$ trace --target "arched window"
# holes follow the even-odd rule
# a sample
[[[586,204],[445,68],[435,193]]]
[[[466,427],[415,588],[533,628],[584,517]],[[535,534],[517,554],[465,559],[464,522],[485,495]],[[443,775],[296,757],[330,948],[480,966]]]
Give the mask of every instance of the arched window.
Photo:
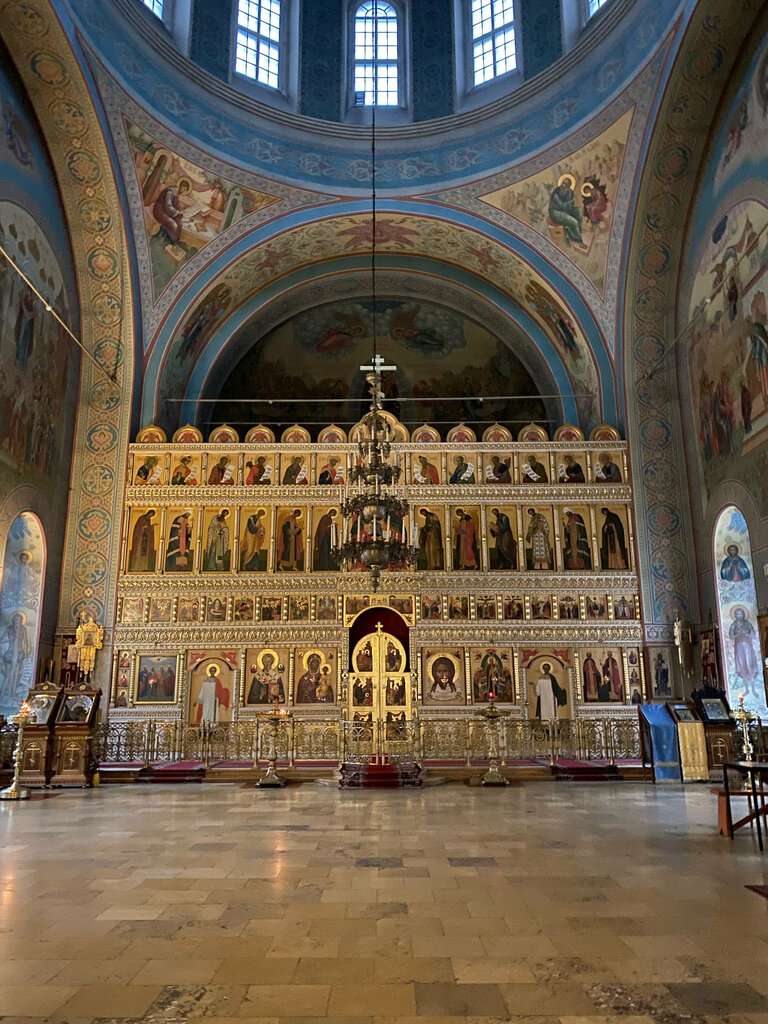
[[[400,72],[400,35],[397,12],[392,4],[375,0],[368,0],[357,7],[354,18],[353,69],[354,93],[363,97],[364,106],[399,106],[401,101]]]
[[[235,48],[235,72],[270,88],[279,89],[280,81],[281,5],[280,0],[238,0]]]
[[[610,1],[608,0],[586,0],[587,18],[591,18],[599,10]]]
[[[0,713],[7,717],[16,713],[34,683],[45,574],[46,547],[41,524],[32,512],[22,512],[12,521],[6,540],[0,587],[0,693]]]
[[[162,19],[164,12],[164,0],[143,0],[144,5],[152,11],[158,18]]]
[[[472,60],[474,86],[480,85],[514,70],[517,66],[513,0],[471,0],[470,9]]]
[[[741,510],[736,505],[728,505],[719,515],[715,525],[713,537],[713,552],[723,668],[726,677],[724,682],[731,704],[735,705],[740,694],[744,693],[746,706],[763,717],[768,713],[765,690],[757,618],[757,599],[748,524]]]

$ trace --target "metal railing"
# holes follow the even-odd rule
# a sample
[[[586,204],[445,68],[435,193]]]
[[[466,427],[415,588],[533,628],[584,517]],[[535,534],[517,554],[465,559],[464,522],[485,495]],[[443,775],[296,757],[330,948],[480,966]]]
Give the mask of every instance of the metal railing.
[[[429,717],[394,723],[373,723],[333,719],[301,719],[293,716],[277,726],[277,761],[283,764],[339,764],[345,761],[409,757],[428,763],[467,765],[489,759],[489,735],[486,723],[475,717]],[[146,767],[158,763],[196,762],[207,766],[224,763],[265,763],[271,754],[274,731],[269,721],[259,718],[233,723],[188,724],[177,721],[149,720],[126,723],[114,721],[98,729],[94,745],[96,759],[103,764],[129,764]],[[554,764],[557,760],[603,761],[630,760],[640,758],[638,719],[590,718],[544,722],[504,719],[498,726],[498,756],[501,763],[530,762]]]

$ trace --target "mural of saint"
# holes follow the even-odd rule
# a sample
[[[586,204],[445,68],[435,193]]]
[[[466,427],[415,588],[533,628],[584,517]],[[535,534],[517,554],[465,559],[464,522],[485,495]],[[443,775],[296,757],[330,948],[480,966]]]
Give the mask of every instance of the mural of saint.
[[[225,455],[220,458],[210,471],[208,481],[208,485],[225,486],[229,486],[234,485],[235,481],[234,477],[235,471],[235,464]]]
[[[456,509],[456,521],[454,528],[456,537],[454,545],[454,569],[465,569],[470,570],[479,569],[479,554],[476,536],[476,527],[472,515],[462,509]]]
[[[181,240],[181,234],[183,218],[183,208],[182,197],[189,192],[190,184],[188,180],[182,178],[176,187],[168,186],[159,193],[152,206],[152,214],[159,227],[155,235],[160,240],[167,245],[179,245],[186,250],[187,246]]]
[[[372,670],[373,661],[372,660],[372,653],[370,643],[368,643],[361,647],[356,656],[356,668],[357,672],[367,672]]]
[[[331,508],[319,518],[315,534],[313,566],[318,571],[338,571],[339,567],[332,554],[338,547],[338,528],[336,523],[337,509]]]
[[[229,515],[229,509],[224,508],[213,517],[208,527],[204,563],[204,570],[214,572],[228,572],[230,568],[231,551],[230,546],[230,530],[226,520]]]
[[[339,456],[330,456],[327,462],[322,467],[318,477],[318,484],[323,485],[341,485],[345,483],[345,468]]]
[[[517,569],[517,543],[512,532],[510,518],[505,512],[493,507],[492,512],[496,521],[490,525],[490,533],[495,538],[496,567],[500,570]]]
[[[625,530],[620,516],[607,508],[603,507],[600,513],[605,517],[601,532],[601,568],[605,570],[626,570],[629,564],[628,553],[625,541]]]
[[[265,549],[266,527],[263,521],[266,516],[266,509],[258,509],[247,518],[242,541],[242,547],[240,557],[240,567],[242,571],[266,571],[267,565],[267,553]]]
[[[301,520],[302,513],[300,509],[294,509],[285,519],[280,528],[277,551],[277,567],[279,571],[289,571],[303,569],[304,563],[303,527]]]
[[[558,468],[558,478],[560,483],[585,483],[585,477],[582,465],[576,461],[572,455],[566,455]]]
[[[622,475],[619,466],[613,461],[612,456],[608,453],[601,453],[598,457],[598,461],[595,467],[595,480],[602,483],[622,483]]]
[[[736,543],[727,544],[726,553],[726,557],[721,564],[720,575],[721,579],[734,582],[750,579],[751,574],[746,562],[739,554],[739,547]]]
[[[257,457],[255,462],[249,461],[245,463],[246,468],[245,485],[271,485],[272,479],[273,466],[268,461],[266,456],[262,455]]]
[[[425,508],[418,510],[425,521],[419,529],[418,537],[419,555],[419,567],[429,570],[444,569],[442,529],[439,516]]]
[[[758,679],[761,675],[761,670],[756,648],[757,635],[754,626],[749,619],[748,613],[743,606],[737,605],[732,612],[732,622],[729,628],[729,637],[733,644],[734,663],[736,673],[751,696],[762,701],[763,697],[757,690]]]
[[[468,462],[463,455],[457,455],[454,459],[454,469],[449,480],[449,484],[476,484],[475,467],[474,463]]]
[[[534,685],[536,698],[536,705],[533,717],[542,721],[550,721],[558,717],[558,708],[563,707],[567,704],[567,691],[561,686],[551,670],[552,666],[547,661],[541,664],[540,674]]]
[[[552,553],[549,542],[550,532],[550,526],[545,515],[532,508],[528,508],[527,513],[530,517],[526,533],[526,539],[528,546],[528,552],[529,568],[547,570],[552,569]]]
[[[283,678],[284,666],[278,663],[276,652],[265,649],[250,668],[251,674],[251,680],[246,701],[246,705],[265,704],[273,704],[276,700],[280,703],[285,703],[285,692]]]
[[[192,510],[185,510],[173,519],[169,533],[165,564],[165,572],[190,572],[193,567],[193,550],[191,545],[192,531],[191,519],[192,515]]]
[[[400,672],[402,665],[402,654],[396,645],[389,640],[387,644],[387,649],[385,657],[385,668],[386,672]]]
[[[623,698],[622,681],[621,674],[618,662],[612,651],[608,651],[602,666],[603,688],[603,692],[607,691],[607,694],[600,698],[615,702],[621,702]]]
[[[149,509],[137,517],[133,527],[128,567],[128,572],[154,572],[156,557],[154,526],[152,520],[155,515],[155,509]]]
[[[548,483],[548,473],[543,463],[539,461],[535,455],[530,454],[521,468],[521,483],[535,483],[537,484]]]
[[[2,655],[2,679],[0,683],[0,704],[14,704],[25,695],[22,691],[27,687],[21,685],[26,661],[33,649],[26,626],[26,616],[17,610],[11,617],[8,625],[0,637],[0,645],[6,645]]]
[[[563,527],[564,549],[564,568],[568,570],[583,570],[592,568],[592,554],[588,536],[583,516],[566,507],[563,511],[564,522]]]
[[[577,205],[574,190],[576,186],[575,178],[569,174],[563,174],[560,178],[556,187],[550,195],[548,212],[550,221],[563,229],[566,244],[572,246],[580,252],[586,252],[587,248],[584,244],[582,234],[583,209]]]
[[[488,702],[491,698],[498,702],[512,701],[514,697],[511,676],[508,669],[503,665],[501,656],[495,650],[486,652],[482,657],[479,666],[474,670],[472,682],[473,702],[478,703]]]

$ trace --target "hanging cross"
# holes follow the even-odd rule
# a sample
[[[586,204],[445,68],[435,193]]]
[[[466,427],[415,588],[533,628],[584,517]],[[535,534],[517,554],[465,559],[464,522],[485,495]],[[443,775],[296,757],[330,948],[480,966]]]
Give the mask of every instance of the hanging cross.
[[[372,365],[360,366],[360,371],[372,371],[375,373],[380,375],[382,371],[393,371],[397,369],[396,365],[386,365],[383,357],[377,353],[372,360]]]

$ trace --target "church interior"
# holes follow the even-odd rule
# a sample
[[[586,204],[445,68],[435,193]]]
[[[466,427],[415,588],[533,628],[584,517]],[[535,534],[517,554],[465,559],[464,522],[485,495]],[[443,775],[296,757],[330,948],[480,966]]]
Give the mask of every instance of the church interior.
[[[0,393],[0,828],[7,925],[0,926],[0,1022],[150,1020],[429,1022],[632,1018],[629,1024],[767,1024],[768,1012],[764,782],[768,764],[768,8],[757,0],[147,0],[0,0]]]

